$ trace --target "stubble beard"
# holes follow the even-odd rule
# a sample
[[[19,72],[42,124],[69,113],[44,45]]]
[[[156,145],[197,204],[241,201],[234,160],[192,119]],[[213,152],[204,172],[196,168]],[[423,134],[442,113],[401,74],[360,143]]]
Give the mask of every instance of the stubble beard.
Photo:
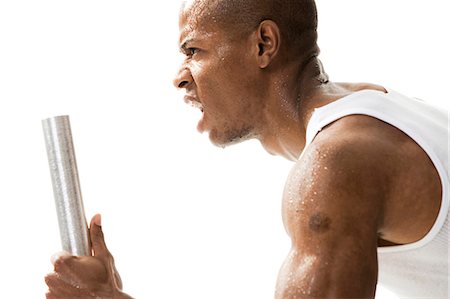
[[[245,127],[238,129],[234,129],[236,128],[226,130],[222,133],[220,133],[216,130],[212,130],[210,133],[210,139],[213,144],[221,148],[224,148],[228,146],[240,143],[244,141],[256,138],[256,134],[253,132],[253,128],[249,126]]]

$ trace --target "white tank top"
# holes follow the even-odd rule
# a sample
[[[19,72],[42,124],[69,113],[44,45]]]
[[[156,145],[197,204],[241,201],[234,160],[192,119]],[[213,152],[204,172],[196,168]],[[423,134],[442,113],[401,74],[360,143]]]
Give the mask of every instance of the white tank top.
[[[410,244],[378,248],[379,275],[378,280],[384,287],[402,298],[450,298],[449,281],[450,277],[449,262],[450,255],[449,226],[450,217],[449,210],[450,197],[449,152],[450,143],[449,126],[449,112],[438,109],[422,101],[404,96],[390,89],[387,93],[371,90],[361,90],[315,110],[308,124],[306,138],[306,148],[323,127],[345,116],[356,114],[368,115],[383,121],[401,130],[415,141],[428,155],[440,176],[442,187],[442,200],[439,214],[433,226],[426,236],[420,240]]]

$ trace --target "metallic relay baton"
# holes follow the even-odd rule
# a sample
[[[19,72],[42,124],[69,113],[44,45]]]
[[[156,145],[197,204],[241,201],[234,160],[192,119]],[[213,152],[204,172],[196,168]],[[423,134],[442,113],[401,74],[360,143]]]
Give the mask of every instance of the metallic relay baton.
[[[80,256],[89,256],[91,253],[88,228],[85,216],[84,211],[73,144],[69,118],[68,116],[56,116],[42,121],[49,164],[56,208],[62,246],[63,250],[67,251],[73,255]]]

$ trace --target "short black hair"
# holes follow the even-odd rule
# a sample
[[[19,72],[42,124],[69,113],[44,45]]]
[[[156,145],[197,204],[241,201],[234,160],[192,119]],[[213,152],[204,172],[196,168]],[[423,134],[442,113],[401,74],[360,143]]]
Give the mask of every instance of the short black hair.
[[[198,2],[206,2],[202,12],[202,17],[208,18],[232,33],[249,33],[257,29],[260,23],[265,20],[272,20],[279,26],[282,38],[285,42],[284,45],[294,51],[316,48],[317,36],[317,28],[318,22],[316,5],[314,0],[205,0]]]

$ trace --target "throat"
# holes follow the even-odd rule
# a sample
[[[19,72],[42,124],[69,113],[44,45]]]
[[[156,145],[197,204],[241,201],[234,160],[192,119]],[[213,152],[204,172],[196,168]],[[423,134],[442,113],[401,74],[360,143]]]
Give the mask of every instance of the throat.
[[[305,146],[305,142],[302,136],[301,132],[298,132],[291,137],[286,135],[280,134],[272,134],[263,138],[259,138],[260,143],[263,147],[269,154],[283,157],[291,161],[297,161],[299,157]]]

